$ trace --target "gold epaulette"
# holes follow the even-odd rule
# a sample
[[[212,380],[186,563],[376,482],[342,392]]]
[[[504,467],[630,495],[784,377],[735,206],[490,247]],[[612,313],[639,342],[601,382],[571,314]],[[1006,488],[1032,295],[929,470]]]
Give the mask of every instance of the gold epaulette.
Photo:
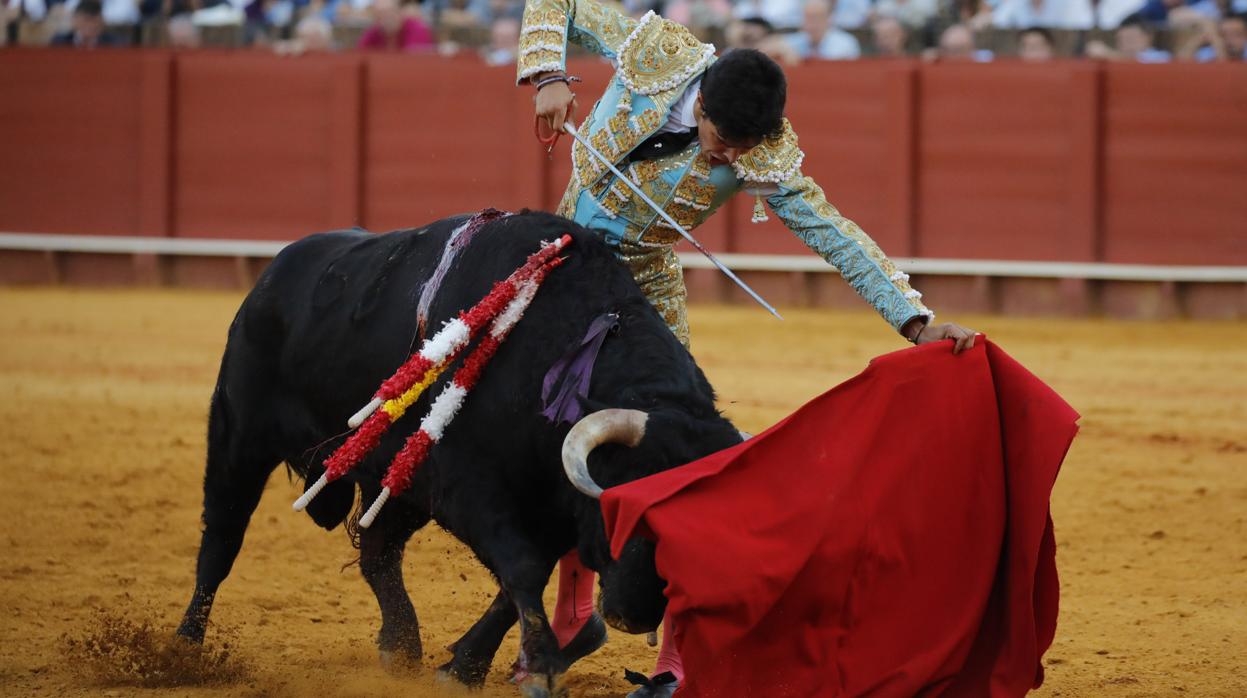
[[[647,13],[623,43],[619,52],[619,76],[631,91],[644,95],[652,95],[678,87],[704,70],[714,59],[714,46],[700,42],[685,26],[657,16],[652,11]]]
[[[804,156],[798,145],[798,139],[786,117],[782,123],[782,128],[779,134],[767,138],[738,158],[732,165],[739,178],[748,182],[763,182],[779,184],[791,179],[800,169]]]

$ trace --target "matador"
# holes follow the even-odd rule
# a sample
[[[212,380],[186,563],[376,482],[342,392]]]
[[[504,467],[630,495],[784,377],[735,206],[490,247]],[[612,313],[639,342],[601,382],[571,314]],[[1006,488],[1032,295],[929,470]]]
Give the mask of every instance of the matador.
[[[570,115],[575,100],[566,66],[568,41],[609,59],[616,69],[613,78],[577,131],[687,231],[696,228],[738,192],[755,197],[754,220],[765,220],[764,201],[792,233],[828,262],[897,331],[914,344],[953,338],[954,352],[973,346],[974,332],[953,323],[937,325],[908,278],[858,225],[841,215],[802,168],[804,156],[792,125],[784,116],[786,83],[782,69],[759,51],[736,49],[717,57],[714,47],[697,39],[687,28],[649,12],[637,20],[594,0],[526,0],[520,39],[517,82],[535,88],[536,117],[555,134]],[[647,297],[684,345],[689,346],[685,285],[674,246],[682,237],[578,142],[572,144],[573,173],[556,212],[598,232],[630,270]],[[605,640],[605,626],[592,612],[593,575],[572,552],[560,562],[559,597],[552,626],[570,662],[596,650]],[[630,694],[630,698],[670,697],[684,676],[667,622],[655,674]]]

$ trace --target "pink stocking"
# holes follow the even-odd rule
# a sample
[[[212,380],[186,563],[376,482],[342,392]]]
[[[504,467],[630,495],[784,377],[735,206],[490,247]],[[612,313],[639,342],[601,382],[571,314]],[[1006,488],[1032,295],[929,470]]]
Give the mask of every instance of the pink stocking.
[[[551,623],[560,647],[564,646],[572,640],[592,614],[594,609],[593,596],[596,575],[581,562],[577,552],[574,550],[560,559],[558,589],[554,617]]]
[[[681,683],[684,678],[684,671],[681,659],[676,648],[673,636],[674,632],[674,622],[668,613],[663,619],[662,638],[660,650],[654,672],[655,676],[664,672],[672,672]]]

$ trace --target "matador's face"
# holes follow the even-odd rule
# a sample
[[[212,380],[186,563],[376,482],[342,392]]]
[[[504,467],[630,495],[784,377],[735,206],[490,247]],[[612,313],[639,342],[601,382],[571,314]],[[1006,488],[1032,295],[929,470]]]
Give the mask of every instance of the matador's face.
[[[728,165],[734,162],[741,156],[759,143],[760,139],[749,142],[728,141],[722,138],[717,127],[703,111],[700,94],[694,109],[694,115],[698,123],[698,137],[703,154],[712,166]]]

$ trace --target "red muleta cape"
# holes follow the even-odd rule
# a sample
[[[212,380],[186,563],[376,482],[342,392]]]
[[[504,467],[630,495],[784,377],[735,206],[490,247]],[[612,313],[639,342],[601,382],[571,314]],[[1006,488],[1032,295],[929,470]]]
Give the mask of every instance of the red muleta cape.
[[[688,675],[678,696],[1020,696],[1043,681],[1041,657],[1055,635],[1058,591],[1049,496],[1061,463],[1076,432],[1078,414],[1055,392],[982,336],[973,349],[954,356],[947,341],[879,356],[859,375],[825,393],[755,438],[687,465],[605,491],[600,501],[615,556],[630,536],[643,535],[657,540],[657,569],[665,579],[677,644]]]

